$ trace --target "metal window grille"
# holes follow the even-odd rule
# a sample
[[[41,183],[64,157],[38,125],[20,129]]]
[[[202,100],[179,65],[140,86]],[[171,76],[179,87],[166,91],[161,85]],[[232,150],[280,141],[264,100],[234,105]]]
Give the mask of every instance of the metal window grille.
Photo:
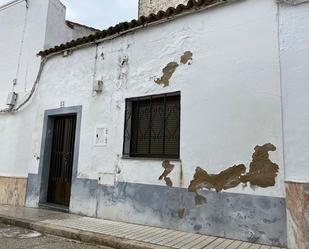
[[[156,95],[131,99],[126,100],[125,126],[124,135],[124,145],[123,152],[124,156],[135,157],[162,158],[179,159],[180,141],[180,92],[161,95]]]

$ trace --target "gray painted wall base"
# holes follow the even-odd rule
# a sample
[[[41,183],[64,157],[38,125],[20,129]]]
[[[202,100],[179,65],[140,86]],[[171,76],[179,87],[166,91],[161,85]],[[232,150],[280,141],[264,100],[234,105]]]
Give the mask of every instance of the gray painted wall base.
[[[286,221],[286,214],[285,199],[281,198],[229,193],[219,193],[208,191],[201,192],[207,199],[207,203],[199,207],[195,206],[194,194],[189,192],[185,189],[151,185],[124,183],[118,183],[115,187],[111,187],[98,185],[96,180],[82,179],[75,179],[73,182],[70,208],[70,212],[78,214],[118,221],[155,226],[210,235],[259,243],[277,246],[286,246],[287,242]],[[34,175],[29,175],[26,202],[27,207],[37,207],[39,197],[38,180],[38,176]],[[181,208],[186,208],[184,219],[179,218],[178,211]]]
[[[71,200],[70,211],[75,213],[118,221],[149,225],[192,232],[260,243],[278,246],[286,246],[286,215],[285,198],[279,198],[229,193],[219,193],[208,191],[202,192],[207,198],[207,204],[199,207],[195,207],[194,194],[188,192],[187,189],[175,188],[170,188],[161,186],[126,183],[118,183],[115,187],[99,186],[95,180],[76,179],[73,184],[72,196]],[[184,219],[179,218],[178,211],[181,208],[186,208]]]
[[[27,184],[26,195],[25,206],[34,208],[38,207],[39,204],[40,190],[41,183],[39,175],[35,174],[28,174],[28,180]]]

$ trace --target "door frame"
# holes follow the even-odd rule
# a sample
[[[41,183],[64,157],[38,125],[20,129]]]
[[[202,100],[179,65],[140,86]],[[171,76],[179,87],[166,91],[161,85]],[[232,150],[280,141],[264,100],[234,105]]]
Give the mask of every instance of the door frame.
[[[39,203],[47,203],[48,188],[49,182],[49,176],[50,164],[52,145],[53,135],[54,121],[55,117],[71,115],[76,115],[76,127],[75,136],[74,151],[72,173],[72,184],[77,177],[78,163],[79,154],[80,136],[81,124],[82,110],[82,106],[73,106],[71,107],[62,107],[62,108],[46,110],[44,113],[43,129],[42,136],[41,149],[39,167],[40,188],[39,199]]]

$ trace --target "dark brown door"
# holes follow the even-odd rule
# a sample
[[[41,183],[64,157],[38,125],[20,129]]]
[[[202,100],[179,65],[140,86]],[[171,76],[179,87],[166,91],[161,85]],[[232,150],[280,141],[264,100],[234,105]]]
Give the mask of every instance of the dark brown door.
[[[71,190],[72,173],[74,153],[75,136],[76,122],[76,116],[73,115],[69,116],[63,116],[55,117],[54,122],[53,137],[51,157],[49,178],[48,195],[47,202],[67,206],[69,206]]]

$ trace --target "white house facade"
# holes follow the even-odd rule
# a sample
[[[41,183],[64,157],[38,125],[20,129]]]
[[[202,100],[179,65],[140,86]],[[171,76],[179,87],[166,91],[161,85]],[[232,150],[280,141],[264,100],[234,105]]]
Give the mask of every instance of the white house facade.
[[[74,213],[114,220],[169,228],[277,246],[288,246],[292,248],[308,248],[309,171],[307,167],[309,142],[308,82],[309,76],[309,1],[246,0],[238,1],[190,1],[186,4],[128,22],[68,43],[60,41],[56,47],[44,45],[44,38],[36,48],[41,58],[41,62],[33,56],[34,67],[26,87],[17,85],[13,92],[35,88],[34,92],[22,107],[18,108],[29,92],[25,91],[25,97],[19,97],[14,105],[0,115],[1,138],[0,184],[6,185],[0,191],[0,202],[17,197],[14,204],[35,207],[41,206],[67,210]],[[12,89],[3,84],[15,76],[1,71],[1,103]],[[50,29],[54,31],[57,24],[50,23]],[[7,78],[2,82],[2,73]]]

